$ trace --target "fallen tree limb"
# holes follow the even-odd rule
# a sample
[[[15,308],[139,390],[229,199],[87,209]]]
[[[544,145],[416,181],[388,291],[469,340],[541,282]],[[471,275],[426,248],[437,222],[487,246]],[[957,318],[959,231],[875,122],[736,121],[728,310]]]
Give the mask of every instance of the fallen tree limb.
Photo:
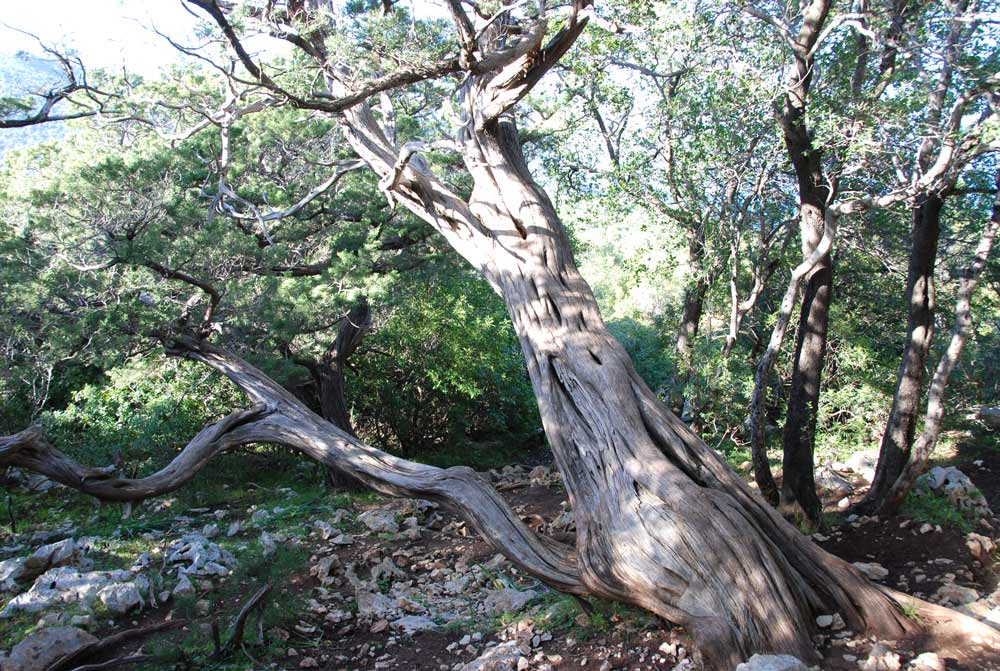
[[[61,658],[49,666],[45,671],[78,671],[82,669],[99,668],[113,668],[109,666],[81,666],[82,661],[112,651],[116,651],[126,642],[145,637],[164,631],[178,628],[187,625],[187,620],[179,619],[158,623],[153,625],[126,630],[97,641]],[[122,662],[123,658],[119,658],[117,665],[134,662]]]
[[[106,501],[134,502],[174,491],[188,482],[217,454],[240,444],[232,441],[232,431],[268,414],[265,404],[258,404],[251,408],[235,412],[203,428],[167,466],[151,475],[140,479],[118,478],[114,476],[115,466],[92,468],[83,466],[54,447],[41,427],[34,425],[13,436],[0,437],[0,465],[16,466],[37,472],[55,481]]]
[[[272,584],[265,584],[245,603],[239,612],[233,624],[233,633],[222,649],[222,655],[228,654],[238,647],[242,647],[246,622],[249,616],[255,609],[263,607],[266,598],[272,588]]]

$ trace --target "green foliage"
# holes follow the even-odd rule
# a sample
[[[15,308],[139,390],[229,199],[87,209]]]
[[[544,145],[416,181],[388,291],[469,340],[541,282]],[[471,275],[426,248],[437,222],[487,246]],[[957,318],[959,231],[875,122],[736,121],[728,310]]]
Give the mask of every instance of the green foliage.
[[[547,591],[528,604],[531,617],[537,631],[558,632],[580,640],[586,640],[608,634],[613,628],[622,627],[635,630],[662,623],[648,613],[638,608],[618,602],[597,598],[586,599],[591,611],[586,613],[577,599],[571,596],[552,591]]]
[[[118,453],[131,473],[146,474],[163,465],[207,424],[245,404],[240,393],[222,377],[198,365],[155,357],[136,361],[108,371],[100,383],[87,384],[72,393],[70,401],[63,409],[46,412],[41,418],[55,443],[84,462],[102,464],[113,463]]]
[[[912,491],[904,502],[902,513],[910,517],[917,523],[929,523],[934,525],[949,526],[956,528],[963,533],[967,533],[973,530],[975,526],[975,520],[973,516],[958,508],[947,496],[933,492],[922,492]]]
[[[667,335],[668,329],[660,322],[650,325],[629,319],[623,319],[608,322],[608,327],[612,334],[618,339],[629,354],[638,373],[651,388],[664,396],[673,379],[672,343]]]
[[[367,341],[365,351],[349,381],[360,433],[378,444],[415,454],[465,443],[470,440],[494,439],[506,434],[523,435],[540,426],[518,342],[501,303],[484,283],[461,269],[428,279],[420,284],[408,284],[398,306],[387,315]]]

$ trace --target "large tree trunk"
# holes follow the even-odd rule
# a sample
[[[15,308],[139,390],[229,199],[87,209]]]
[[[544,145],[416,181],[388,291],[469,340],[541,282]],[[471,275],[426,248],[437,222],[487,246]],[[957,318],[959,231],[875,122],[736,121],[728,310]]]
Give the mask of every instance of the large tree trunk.
[[[864,512],[874,511],[882,507],[895,483],[909,460],[920,411],[920,404],[927,360],[933,338],[934,324],[934,275],[940,229],[940,216],[943,205],[942,198],[933,194],[920,198],[914,210],[911,231],[911,244],[906,291],[906,300],[908,307],[907,338],[901,360],[892,406],[882,439],[878,464],[872,485],[858,509]]]
[[[493,73],[470,77],[463,86],[464,124],[459,135],[460,150],[475,184],[469,202],[465,203],[434,177],[413,146],[395,147],[366,104],[346,110],[347,140],[379,176],[386,193],[432,225],[490,282],[506,303],[525,355],[543,423],[577,520],[577,549],[582,582],[590,593],[634,603],[690,629],[709,668],[728,669],[755,652],[785,652],[812,659],[811,628],[816,612],[840,611],[853,628],[895,637],[914,627],[891,598],[845,563],[827,555],[791,526],[727,467],[726,462],[675,417],[637,375],[627,354],[607,330],[590,289],[575,267],[567,236],[546,194],[532,181],[509,110],[571,43],[583,25],[570,23],[541,52],[531,51]],[[344,74],[334,71],[329,76],[335,95],[345,94]]]
[[[583,582],[591,593],[638,604],[691,630],[710,668],[727,669],[756,651],[777,651],[813,658],[810,632],[815,612],[840,610],[856,629],[872,629],[894,637],[913,627],[890,599],[846,564],[825,554],[785,521],[728,468],[725,462],[667,409],[637,375],[626,352],[605,328],[590,288],[577,271],[564,230],[546,194],[530,179],[512,121],[505,118],[479,127],[471,122],[463,139],[464,155],[475,182],[469,213],[475,221],[453,218],[439,228],[500,292],[508,308],[525,355],[547,435],[577,518],[577,545]],[[415,170],[411,181],[400,191],[420,214],[440,187]],[[355,144],[379,172],[392,169],[369,146]],[[349,124],[366,123],[363,109],[348,113]],[[468,245],[483,228],[490,232],[485,245]],[[353,137],[372,137],[370,129]]]
[[[265,374],[231,354],[195,338],[177,337],[167,341],[167,353],[200,362],[226,375],[256,404],[206,427],[164,469],[142,479],[116,478],[114,468],[88,468],[58,451],[37,426],[0,439],[0,464],[29,469],[102,500],[132,502],[174,491],[191,480],[217,454],[243,445],[266,442],[284,445],[345,472],[385,495],[432,499],[455,509],[493,546],[523,570],[559,590],[582,595],[599,595],[634,603],[692,629],[708,669],[731,671],[735,662],[757,652],[788,652],[809,660],[814,654],[808,636],[815,613],[840,611],[852,628],[892,639],[917,629],[920,622],[954,645],[956,636],[967,646],[970,635],[982,639],[977,645],[1000,650],[1000,642],[992,629],[959,614],[871,584],[852,566],[822,551],[750,491],[722,460],[663,406],[636,375],[620,345],[609,336],[598,318],[580,331],[580,340],[546,363],[534,380],[551,384],[552,392],[540,397],[540,405],[574,418],[571,426],[553,434],[561,444],[579,439],[576,455],[555,452],[572,485],[578,518],[578,551],[532,532],[486,482],[465,466],[441,469],[400,459],[365,445],[317,415]],[[617,385],[612,400],[632,413],[628,425],[606,416],[616,408],[592,405],[584,416],[575,404],[601,397],[592,386],[596,375]],[[551,315],[530,314],[522,324],[523,333],[543,336]],[[634,439],[638,442],[602,454],[589,449],[601,441]],[[575,353],[590,359],[596,353],[606,356],[606,364],[573,366],[564,358]],[[567,268],[559,272],[572,287],[581,281]],[[921,618],[909,620],[900,609],[913,607]],[[572,306],[589,312],[591,305],[571,299]],[[567,307],[565,292],[553,299]],[[602,437],[582,431],[606,430]]]

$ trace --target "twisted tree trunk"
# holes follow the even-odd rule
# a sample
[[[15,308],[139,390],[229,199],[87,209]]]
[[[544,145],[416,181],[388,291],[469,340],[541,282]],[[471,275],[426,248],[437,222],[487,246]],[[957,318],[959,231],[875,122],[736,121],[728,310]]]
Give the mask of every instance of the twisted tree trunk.
[[[179,336],[166,340],[166,353],[205,364],[229,378],[255,404],[250,409],[238,411],[204,428],[166,467],[142,479],[116,478],[114,467],[96,468],[84,467],[54,447],[39,426],[34,426],[12,436],[0,437],[0,466],[14,466],[28,469],[105,501],[136,502],[174,491],[189,482],[216,455],[240,446],[257,443],[270,443],[287,446],[386,495],[423,498],[444,503],[462,515],[484,538],[521,568],[562,591],[584,594],[574,549],[536,534],[527,527],[487,482],[466,466],[443,469],[403,460],[369,446],[317,415],[286,389],[253,366],[225,350],[193,337]]]
[[[575,267],[567,237],[549,199],[528,174],[513,121],[506,117],[484,122],[475,112],[461,135],[462,151],[476,184],[468,205],[460,202],[427,172],[424,165],[411,160],[397,175],[395,155],[377,139],[383,137],[368,109],[358,106],[346,114],[355,148],[393,189],[393,196],[436,226],[503,296],[521,343],[547,435],[577,518],[577,549],[582,581],[589,593],[634,603],[690,629],[709,668],[725,669],[759,651],[780,651],[812,659],[811,627],[816,612],[840,611],[854,628],[897,638],[917,625],[901,614],[898,602],[845,563],[823,552],[787,522],[730,470],[723,460],[671,413],[637,375],[626,352],[606,329],[591,291]]]
[[[586,592],[633,603],[689,628],[708,667],[727,670],[756,651],[785,652],[813,659],[811,632],[815,613],[839,611],[854,629],[894,638],[918,627],[901,613],[899,599],[873,585],[851,566],[823,552],[752,492],[724,461],[670,412],[637,375],[626,352],[606,329],[589,286],[577,272],[567,235],[548,197],[530,176],[510,110],[574,42],[586,23],[576,17],[589,0],[575,1],[568,22],[543,46],[547,23],[542,19],[518,26],[519,39],[506,45],[508,15],[477,34],[458,1],[449,1],[469,68],[461,88],[462,121],[456,144],[475,185],[467,202],[448,189],[418,153],[428,148],[416,142],[398,146],[389,125],[383,127],[365,102],[344,109],[345,136],[356,152],[381,177],[380,185],[392,203],[402,205],[434,227],[494,288],[504,300],[523,349],[546,433],[576,515],[578,576]],[[353,77],[332,64],[321,33],[311,36],[307,49],[324,69],[333,98],[350,96]]]
[[[532,346],[533,362],[545,361],[532,379],[552,386],[544,401],[552,411],[574,420],[564,432],[550,432],[564,449],[569,442],[577,452],[555,451],[564,473],[568,473],[578,516],[577,551],[531,531],[485,481],[465,466],[442,469],[403,460],[365,445],[317,415],[262,372],[231,354],[195,338],[177,337],[167,342],[167,353],[203,363],[229,377],[256,405],[205,427],[169,465],[144,479],[115,478],[113,469],[84,467],[53,447],[38,426],[0,439],[0,465],[27,468],[102,500],[132,502],[174,491],[192,479],[216,454],[243,445],[264,442],[285,445],[328,466],[341,470],[387,496],[421,497],[445,504],[463,516],[490,544],[522,569],[561,591],[583,595],[599,595],[634,603],[692,629],[708,669],[728,669],[754,652],[788,652],[808,659],[814,656],[808,635],[814,613],[840,611],[852,628],[894,638],[924,625],[945,638],[977,636],[979,647],[1000,650],[995,631],[970,618],[869,583],[855,568],[821,550],[754,495],[718,456],[671,414],[637,377],[620,345],[607,334],[600,320],[576,329],[590,306],[569,301],[582,311],[571,315],[566,327],[583,333],[578,343],[555,354],[544,341]],[[593,384],[616,383],[615,410],[625,396],[631,415],[628,425],[606,416],[610,408]],[[554,316],[532,313],[520,322],[525,333],[537,334]],[[607,356],[601,367],[572,365],[568,356]],[[622,447],[614,451],[590,449],[607,439]],[[558,273],[572,286],[580,280],[567,267]],[[908,620],[900,610],[903,605],[916,609],[921,618]],[[567,306],[565,295],[553,300]]]

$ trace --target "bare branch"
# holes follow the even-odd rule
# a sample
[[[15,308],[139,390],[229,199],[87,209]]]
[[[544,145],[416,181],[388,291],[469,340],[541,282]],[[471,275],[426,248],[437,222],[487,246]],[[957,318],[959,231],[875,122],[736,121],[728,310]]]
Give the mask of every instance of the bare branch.
[[[210,298],[210,303],[203,316],[202,327],[208,327],[221,300],[221,293],[212,285],[185,272],[167,267],[155,261],[145,260],[136,264],[144,266],[156,272],[165,278],[179,280],[196,287],[206,294]],[[187,307],[181,320],[186,321]]]
[[[42,50],[58,62],[65,78],[65,83],[61,86],[44,91],[28,94],[43,101],[35,113],[19,118],[8,118],[0,119],[0,129],[10,129],[97,116],[104,111],[105,105],[115,96],[90,85],[87,80],[86,70],[80,58],[73,58],[44,43],[37,35],[3,24],[7,28],[28,36],[34,39]],[[78,110],[62,113],[56,112],[56,107],[63,103]],[[74,94],[84,93],[84,100]]]
[[[790,26],[781,19],[753,6],[743,7],[744,12],[766,23],[772,27],[789,47],[795,50],[796,46],[796,42],[791,30]]]
[[[268,411],[262,403],[247,410],[237,411],[201,430],[166,467],[149,476],[139,479],[121,479],[113,477],[116,467],[92,468],[84,467],[54,447],[40,426],[34,426],[14,435],[0,438],[0,464],[21,467],[40,473],[56,481],[102,500],[124,502],[141,500],[174,491],[188,482],[218,453],[244,443],[233,439],[233,430],[265,417]]]

